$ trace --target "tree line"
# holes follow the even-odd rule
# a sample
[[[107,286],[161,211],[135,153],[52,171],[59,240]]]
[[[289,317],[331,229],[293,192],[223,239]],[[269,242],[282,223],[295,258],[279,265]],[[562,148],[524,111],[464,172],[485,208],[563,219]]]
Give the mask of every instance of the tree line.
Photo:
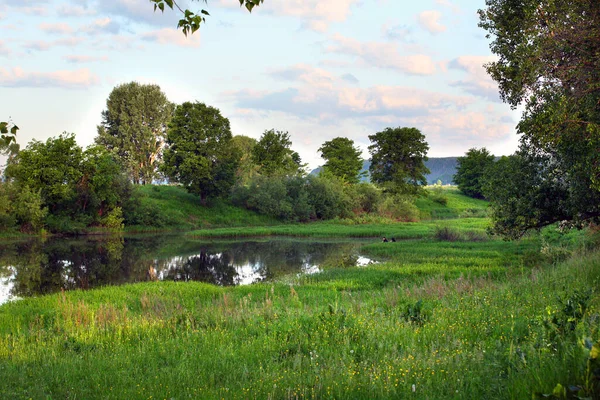
[[[126,224],[152,224],[152,220],[139,221],[137,209],[141,201],[136,196],[135,185],[143,185],[158,181],[180,185],[198,197],[201,204],[208,205],[215,201],[230,201],[237,205],[288,221],[305,221],[349,216],[374,211],[385,196],[412,196],[424,193],[425,175],[428,171],[424,164],[428,147],[423,134],[416,128],[388,128],[369,136],[372,161],[370,169],[372,180],[378,187],[360,182],[361,152],[349,138],[339,137],[323,143],[318,150],[325,161],[322,172],[318,177],[308,176],[299,154],[293,150],[289,132],[273,129],[265,130],[258,140],[243,135],[233,136],[228,119],[216,108],[199,102],[171,103],[157,85],[147,85],[132,82],[114,87],[109,96],[93,145],[84,150],[76,143],[74,134],[64,133],[45,142],[34,140],[23,149],[13,146],[4,146],[3,151],[9,155],[0,192],[0,219],[4,227],[18,226],[25,231],[33,231],[43,228],[56,232],[68,232],[96,226],[117,229]]]

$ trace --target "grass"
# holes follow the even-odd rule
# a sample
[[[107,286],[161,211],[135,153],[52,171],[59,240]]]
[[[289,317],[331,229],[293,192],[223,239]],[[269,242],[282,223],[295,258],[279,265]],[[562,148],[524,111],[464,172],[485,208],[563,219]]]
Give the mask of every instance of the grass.
[[[126,232],[154,231],[177,230],[181,231],[202,228],[209,228],[217,226],[245,226],[268,225],[276,223],[276,220],[239,207],[234,206],[222,201],[216,201],[207,206],[202,205],[198,196],[188,193],[183,187],[163,185],[144,185],[136,187],[141,202],[138,212],[147,223],[143,225],[126,226]]]
[[[365,250],[388,261],[365,268],[333,268],[316,275],[289,278],[278,283],[229,288],[221,288],[199,283],[153,282],[30,298],[0,306],[0,398],[72,398],[101,399],[196,398],[285,399],[310,398],[370,399],[415,397],[424,399],[503,398],[531,398],[534,393],[551,393],[556,384],[586,386],[586,364],[591,352],[581,345],[583,339],[600,340],[600,296],[596,289],[600,273],[600,253],[576,253],[581,240],[549,230],[541,237],[531,237],[518,242],[488,241],[441,241],[429,238],[370,244]],[[462,220],[446,222],[456,230],[482,229],[480,221]],[[548,249],[560,246],[576,256],[566,261],[557,261]],[[567,304],[577,304],[585,312],[566,316],[564,311]],[[408,228],[418,237],[420,229],[434,231],[434,222]],[[324,224],[323,230],[342,228]],[[598,392],[580,395],[598,396]]]
[[[418,198],[415,203],[420,212],[421,219],[443,219],[469,217],[485,217],[488,203],[484,200],[475,199],[464,195],[455,187],[443,187],[437,188],[430,185],[427,189],[430,196]],[[433,200],[436,194],[438,194],[447,199],[447,203],[444,205]]]

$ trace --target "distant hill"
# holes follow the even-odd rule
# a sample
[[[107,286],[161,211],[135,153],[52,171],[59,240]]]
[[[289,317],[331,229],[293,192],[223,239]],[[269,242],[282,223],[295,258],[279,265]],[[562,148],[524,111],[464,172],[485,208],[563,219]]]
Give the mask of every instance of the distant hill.
[[[439,179],[444,184],[453,184],[453,177],[456,172],[457,164],[457,157],[443,157],[439,158],[430,158],[425,164],[430,171],[430,174],[426,175],[427,183],[430,184],[435,184]],[[366,171],[368,176],[363,179],[363,181],[369,181],[368,172],[370,164],[370,160],[364,160],[362,171]],[[322,168],[320,167],[311,171],[311,174],[318,174]]]

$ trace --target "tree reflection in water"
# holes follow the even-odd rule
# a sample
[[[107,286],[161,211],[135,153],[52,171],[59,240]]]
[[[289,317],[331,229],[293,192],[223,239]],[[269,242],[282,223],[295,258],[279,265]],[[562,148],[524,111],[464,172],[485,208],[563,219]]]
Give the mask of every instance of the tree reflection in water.
[[[314,272],[322,268],[355,266],[357,262],[360,243],[355,241],[314,241],[271,238],[267,240],[244,241],[200,242],[186,239],[180,236],[147,236],[135,237],[107,237],[75,240],[63,239],[38,240],[0,244],[0,277],[10,290],[10,296],[22,297],[50,293],[62,290],[85,289],[101,286],[154,280],[201,281],[217,285],[227,286],[252,283],[271,280],[283,275]],[[0,304],[7,300],[7,295],[0,290]]]

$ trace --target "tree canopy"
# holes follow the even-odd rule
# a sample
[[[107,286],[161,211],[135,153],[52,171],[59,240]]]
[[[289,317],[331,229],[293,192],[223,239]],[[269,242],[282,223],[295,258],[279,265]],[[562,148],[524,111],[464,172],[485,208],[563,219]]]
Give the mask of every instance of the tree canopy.
[[[302,164],[299,154],[291,149],[292,144],[288,132],[278,131],[272,129],[264,132],[260,139],[253,148],[252,153],[252,160],[259,168],[259,173],[266,176],[281,175],[294,175],[302,172]]]
[[[550,2],[541,0],[514,1],[510,0],[486,0],[486,9],[480,11],[480,26],[488,31],[488,38],[492,38],[491,48],[499,60],[486,65],[491,77],[498,82],[502,99],[513,107],[524,106],[524,112],[516,130],[522,134],[520,150],[508,168],[515,173],[515,179],[529,179],[527,194],[533,196],[549,186],[553,195],[543,201],[527,203],[538,216],[530,218],[530,213],[522,207],[514,208],[512,218],[508,213],[496,212],[495,224],[503,230],[510,225],[519,230],[538,227],[560,220],[580,221],[597,218],[588,201],[598,198],[600,187],[600,73],[600,2],[593,0],[559,0]],[[508,205],[501,202],[514,201],[510,196],[500,196],[495,191],[491,197],[499,210]],[[518,162],[525,163],[532,170],[524,172],[510,166]],[[542,217],[550,213],[555,217]]]
[[[114,87],[107,100],[107,109],[102,112],[102,124],[97,127],[98,133],[95,141],[117,156],[127,169],[131,180],[135,183],[147,184],[151,183],[156,174],[164,144],[164,137],[168,123],[172,115],[173,107],[158,85],[148,85],[132,82]]]
[[[164,153],[164,163],[162,168],[166,175],[177,182],[181,183],[192,193],[199,195],[203,201],[210,197],[218,197],[228,194],[229,190],[235,181],[235,174],[240,158],[240,154],[232,144],[232,136],[228,119],[222,116],[218,109],[198,102],[186,102],[176,108],[167,133],[167,147]]]
[[[321,157],[326,160],[323,170],[349,183],[358,183],[360,179],[360,172],[363,165],[363,161],[361,157],[361,150],[353,146],[354,142],[350,139],[342,137],[338,137],[324,143],[318,150],[321,154]]]
[[[457,169],[453,179],[456,184],[461,191],[468,196],[476,198],[484,198],[483,189],[482,190],[484,174],[487,168],[494,163],[495,157],[484,148],[478,149],[472,148],[467,151],[464,157],[457,158]]]
[[[428,160],[426,155],[429,148],[424,136],[419,129],[405,127],[389,128],[368,136],[372,143],[369,147],[369,151],[372,157],[369,169],[372,181],[382,186],[386,191],[399,194],[421,194],[422,188],[427,182],[425,176],[429,171],[423,163]]]

